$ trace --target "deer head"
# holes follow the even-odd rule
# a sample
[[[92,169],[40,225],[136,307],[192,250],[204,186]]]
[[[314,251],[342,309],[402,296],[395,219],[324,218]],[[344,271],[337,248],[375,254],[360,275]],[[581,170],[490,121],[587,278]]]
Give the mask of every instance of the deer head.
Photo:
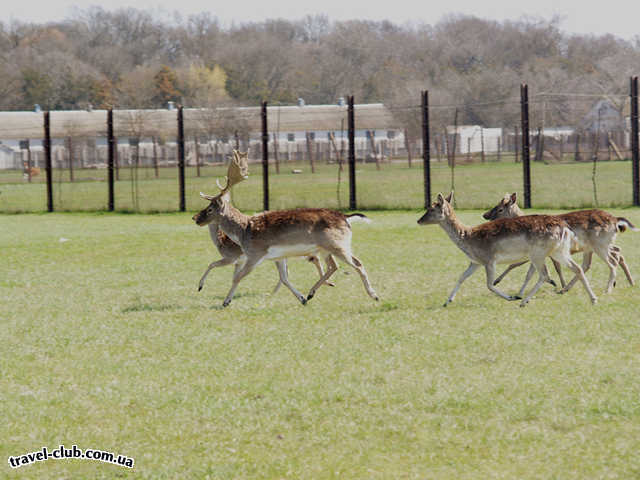
[[[418,220],[418,224],[423,225],[441,223],[445,218],[451,214],[452,208],[450,204],[453,198],[453,190],[446,198],[440,193],[438,193],[436,202],[433,203],[422,217]]]
[[[501,218],[510,218],[519,216],[519,210],[517,206],[517,196],[515,192],[514,193],[505,195],[498,203],[498,204],[488,211],[483,214],[483,218],[487,220],[495,220]]]
[[[223,212],[230,199],[229,195],[231,188],[235,185],[248,178],[248,152],[239,152],[233,149],[233,157],[229,165],[224,187],[217,180],[216,182],[221,191],[216,196],[204,194],[201,191],[200,196],[204,199],[210,202],[209,206],[199,212],[198,214],[194,215],[193,219],[198,225],[203,226],[216,221]]]

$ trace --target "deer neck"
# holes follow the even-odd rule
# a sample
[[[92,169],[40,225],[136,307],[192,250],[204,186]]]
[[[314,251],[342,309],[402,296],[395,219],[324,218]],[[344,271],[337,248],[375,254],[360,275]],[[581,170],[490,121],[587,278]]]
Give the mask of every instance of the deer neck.
[[[444,219],[440,224],[450,238],[463,252],[467,253],[468,249],[467,247],[471,228],[463,224],[457,217],[452,210]]]
[[[216,223],[209,223],[208,226],[210,234],[210,236],[215,246],[218,248],[220,247],[220,242],[218,238],[219,225]]]
[[[250,216],[244,214],[228,202],[224,209],[221,220],[219,224],[219,228],[238,245],[241,245],[249,223]]]

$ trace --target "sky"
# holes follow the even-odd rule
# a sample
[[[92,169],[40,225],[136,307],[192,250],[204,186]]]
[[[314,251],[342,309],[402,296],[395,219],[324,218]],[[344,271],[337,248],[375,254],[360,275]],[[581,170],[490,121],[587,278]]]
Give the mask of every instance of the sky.
[[[555,14],[561,17],[560,29],[568,33],[603,35],[608,33],[629,40],[640,34],[640,2],[625,0],[609,0],[605,2],[554,0],[541,0],[525,2],[510,0],[449,0],[445,1],[405,0],[323,0],[312,2],[303,2],[299,0],[207,0],[136,0],[111,0],[107,3],[100,3],[93,0],[19,0],[5,3],[0,11],[0,20],[6,22],[11,20],[30,21],[41,23],[69,18],[76,8],[84,9],[96,4],[107,10],[128,7],[154,10],[165,15],[176,11],[184,16],[207,11],[219,18],[223,26],[239,23],[279,18],[295,20],[310,14],[326,14],[332,22],[352,19],[371,20],[389,20],[400,25],[411,22],[433,25],[449,14],[465,14],[498,21],[516,20],[526,15],[550,20]]]

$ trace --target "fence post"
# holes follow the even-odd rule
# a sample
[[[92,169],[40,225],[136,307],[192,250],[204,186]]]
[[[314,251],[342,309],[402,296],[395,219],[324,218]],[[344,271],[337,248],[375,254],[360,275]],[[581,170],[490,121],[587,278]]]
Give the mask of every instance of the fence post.
[[[178,121],[178,159],[179,181],[179,211],[186,211],[185,186],[185,155],[184,132],[183,106],[180,106],[178,110],[177,123]]]
[[[422,91],[422,105],[423,155],[424,192],[424,205],[425,209],[429,208],[431,201],[431,187],[430,164],[430,137],[429,114],[429,107],[428,90]]]
[[[269,141],[268,128],[267,102],[263,100],[262,105],[261,117],[262,123],[262,166],[263,188],[263,210],[269,210],[269,162],[268,145]]]
[[[356,184],[355,161],[355,126],[354,103],[354,97],[349,95],[348,100],[348,151],[349,173],[349,209],[354,211],[357,207],[356,198]]]
[[[115,143],[113,123],[113,109],[109,109],[107,113],[107,124],[108,146],[108,211],[114,211],[115,206],[114,195],[114,175],[115,153]]]
[[[639,142],[638,135],[639,131],[638,106],[638,76],[633,76],[630,80],[631,122],[631,133],[632,163],[632,175],[633,197],[633,206],[640,206],[639,163]]]
[[[523,168],[524,190],[524,208],[531,208],[531,187],[530,164],[530,144],[529,121],[529,111],[528,88],[528,84],[521,84],[521,119],[522,141],[522,158]]]
[[[54,212],[52,182],[52,164],[50,126],[50,112],[46,111],[44,114],[44,139],[43,144],[45,156],[46,183],[47,185],[47,208],[49,212]]]

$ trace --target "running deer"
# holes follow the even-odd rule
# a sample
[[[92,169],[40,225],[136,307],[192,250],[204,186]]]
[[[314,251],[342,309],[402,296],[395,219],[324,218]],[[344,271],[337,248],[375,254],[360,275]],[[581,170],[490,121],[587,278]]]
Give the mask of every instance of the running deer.
[[[215,222],[208,224],[210,236],[222,258],[210,264],[200,280],[198,290],[201,291],[204,285],[205,280],[211,270],[214,268],[234,264],[236,272],[244,262],[246,258],[243,253],[241,247],[232,241],[219,227]],[[317,256],[309,256],[308,260],[315,265],[321,278],[324,274],[324,270]],[[272,293],[275,294],[283,283],[279,280]],[[326,282],[327,285],[334,286],[333,282]]]
[[[630,285],[634,286],[634,281],[619,247],[613,245],[618,232],[623,232],[628,228],[634,231],[639,231],[630,221],[623,217],[618,217],[599,209],[576,211],[557,216],[565,221],[576,235],[576,242],[572,247],[572,253],[584,252],[582,267],[584,272],[589,271],[594,251],[605,263],[610,271],[606,292],[610,293],[615,285],[616,277],[616,266],[621,266]],[[519,217],[525,215],[518,206],[516,192],[510,195],[508,194],[494,207],[482,215],[487,220]],[[563,281],[559,265],[555,265],[563,286],[559,293],[564,293],[570,290],[577,280],[576,276],[567,284]],[[510,265],[496,280],[495,284],[499,283],[509,271],[525,262]],[[521,290],[524,290],[533,273],[531,266]]]
[[[199,284],[198,291],[202,290],[205,280],[212,269],[215,268],[232,264],[235,266],[235,272],[239,269],[246,259],[240,246],[232,241],[220,228],[218,224],[212,222],[208,224],[211,239],[222,257],[220,260],[211,263],[201,278]],[[246,161],[249,152],[240,152],[233,150],[233,160],[229,167],[227,178],[235,172],[238,165]],[[316,266],[320,277],[324,276],[324,271],[320,262],[316,256],[309,256],[308,260]],[[271,294],[275,294],[283,282],[279,281]],[[334,286],[332,282],[326,282],[327,285]],[[283,261],[286,268],[286,260]],[[243,172],[239,172],[241,176]]]
[[[460,277],[444,305],[446,306],[453,301],[462,283],[482,265],[485,269],[487,286],[490,291],[507,300],[522,300],[519,306],[524,307],[545,281],[549,279],[544,260],[549,256],[572,269],[581,280],[588,295],[594,304],[597,300],[580,266],[571,259],[570,252],[571,244],[575,236],[565,221],[557,217],[544,215],[537,215],[500,219],[473,227],[468,227],[459,221],[451,204],[453,192],[446,199],[439,193],[436,201],[418,221],[419,225],[438,224],[443,228],[450,238],[470,259],[470,265]],[[539,273],[539,280],[525,298],[507,295],[494,286],[496,263],[511,263],[528,258]]]
[[[235,243],[240,246],[246,260],[234,273],[231,289],[223,302],[223,306],[229,305],[240,281],[265,260],[275,260],[281,281],[303,305],[314,296],[319,287],[325,283],[337,269],[334,255],[355,269],[359,274],[367,292],[373,299],[378,300],[378,296],[371,286],[363,265],[351,252],[351,222],[358,220],[368,221],[367,217],[361,214],[345,215],[339,212],[323,209],[303,209],[265,212],[251,216],[243,214],[231,204],[229,192],[231,187],[246,178],[248,169],[245,157],[235,156],[224,187],[219,185],[221,192],[214,196],[201,193],[201,197],[210,202],[208,206],[192,218],[200,227],[214,222]],[[294,256],[315,256],[321,253],[325,254],[327,270],[321,278],[314,284],[306,297],[293,287],[288,279],[285,259]]]

